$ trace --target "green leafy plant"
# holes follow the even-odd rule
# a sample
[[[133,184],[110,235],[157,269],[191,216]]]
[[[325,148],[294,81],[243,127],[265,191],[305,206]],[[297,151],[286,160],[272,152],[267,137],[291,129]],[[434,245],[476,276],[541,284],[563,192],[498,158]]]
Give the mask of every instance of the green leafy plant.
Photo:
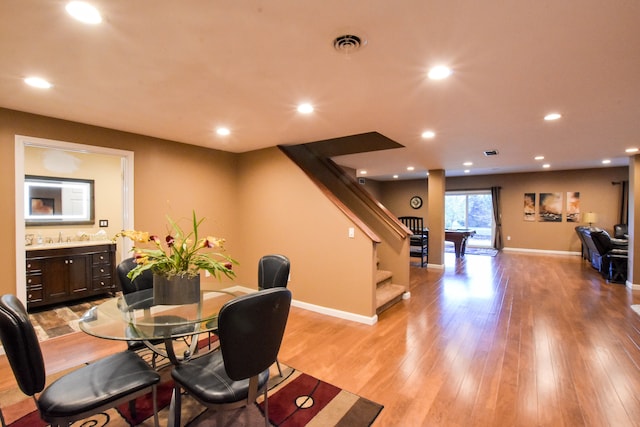
[[[148,232],[129,230],[118,233],[114,238],[123,237],[131,239],[134,243],[133,251],[137,265],[127,274],[131,281],[145,271],[150,270],[155,274],[168,277],[179,276],[193,277],[199,274],[200,270],[206,270],[214,276],[219,279],[224,275],[230,278],[236,277],[232,267],[239,262],[223,253],[225,240],[220,238],[210,236],[199,238],[199,227],[204,220],[204,218],[198,220],[194,210],[192,218],[192,229],[186,232],[167,215],[170,228],[163,242],[157,235],[153,235]],[[150,249],[137,245],[151,245]]]

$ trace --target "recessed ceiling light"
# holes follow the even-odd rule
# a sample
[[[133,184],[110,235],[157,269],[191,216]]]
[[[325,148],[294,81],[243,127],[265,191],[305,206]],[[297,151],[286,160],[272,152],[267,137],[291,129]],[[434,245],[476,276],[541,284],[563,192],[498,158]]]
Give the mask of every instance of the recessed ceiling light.
[[[103,21],[100,13],[97,8],[88,3],[81,1],[72,1],[67,4],[65,8],[68,13],[75,19],[84,23],[91,24],[98,24]]]
[[[444,79],[448,77],[452,74],[452,70],[449,68],[443,65],[438,65],[440,66],[435,66],[430,69],[428,73],[428,77],[433,80],[439,80]]]
[[[551,114],[547,114],[544,118],[545,121],[552,121],[560,119],[562,116],[561,114],[557,113],[549,113]]]
[[[468,161],[467,161],[463,163],[463,166],[472,166],[473,164],[472,162]]]
[[[635,153],[639,151],[639,149],[635,147],[631,148],[629,148],[624,151],[627,153]]]
[[[550,168],[550,164],[546,163],[548,164],[543,164],[542,167],[545,168]]]
[[[313,112],[314,110],[313,106],[311,104],[307,103],[303,103],[298,106],[297,109],[298,112],[304,114],[309,114]]]
[[[394,179],[398,179],[400,177],[397,175],[398,174],[394,175],[393,176]]]
[[[470,173],[470,170],[469,169],[465,169],[464,172],[466,174]]]
[[[533,158],[538,161],[543,160],[544,158],[544,156],[540,155],[536,156]]]
[[[407,169],[407,171],[413,171],[415,168],[412,166],[408,166]]]
[[[604,159],[603,161],[602,159],[602,164],[610,164],[611,162],[611,160],[609,159]]]
[[[361,170],[360,173],[360,175],[365,175],[367,174],[367,170]]]
[[[435,137],[435,132],[430,130],[426,130],[428,131],[425,131],[421,134],[422,138],[427,139],[431,139]]]
[[[230,134],[230,130],[228,128],[224,127],[220,127],[216,129],[216,133],[219,135],[224,136],[226,136]]]
[[[45,89],[49,89],[53,85],[46,80],[42,78],[38,77],[28,77],[24,79],[25,83],[33,87]]]

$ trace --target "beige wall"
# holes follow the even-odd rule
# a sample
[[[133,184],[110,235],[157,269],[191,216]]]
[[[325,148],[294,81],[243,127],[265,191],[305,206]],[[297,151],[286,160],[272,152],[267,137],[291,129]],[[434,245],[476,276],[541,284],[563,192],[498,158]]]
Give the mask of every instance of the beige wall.
[[[53,151],[61,151],[40,147],[26,146],[24,152],[24,166],[25,174],[30,175],[94,180],[95,220],[95,225],[66,225],[26,226],[26,232],[40,235],[44,238],[49,237],[56,240],[61,232],[64,237],[75,237],[80,234],[92,235],[103,229],[108,236],[112,236],[122,229],[122,213],[123,209],[122,196],[122,176],[121,157],[95,153],[65,152],[67,161],[73,161],[75,168],[68,171],[52,170],[46,161],[47,155]],[[109,221],[109,226],[101,228],[97,225],[100,219],[105,219]]]
[[[454,177],[446,179],[446,190],[457,190],[487,189],[493,186],[501,186],[503,238],[506,248],[518,248],[557,251],[580,252],[580,244],[574,229],[577,224],[564,221],[557,223],[529,222],[523,220],[523,193],[561,192],[566,198],[566,192],[580,191],[580,200],[581,212],[592,211],[598,213],[598,221],[595,225],[612,232],[613,225],[618,222],[620,199],[620,186],[611,183],[630,179],[627,167],[578,170],[480,176]],[[413,215],[426,217],[427,207],[416,210],[409,208],[409,200],[412,195],[424,195],[426,191],[425,180],[397,181],[382,183],[382,192],[381,201],[390,211],[397,215]]]
[[[0,230],[10,243],[0,246],[0,254],[8,261],[1,274],[0,293],[15,292],[15,216],[14,211],[15,191],[14,150],[16,134],[61,141],[133,151],[135,158],[134,176],[135,228],[161,235],[166,231],[166,214],[175,220],[189,219],[192,210],[205,219],[200,233],[226,238],[228,253],[241,263],[236,268],[239,284],[257,289],[257,263],[260,256],[267,253],[283,253],[292,259],[291,285],[295,300],[369,317],[375,313],[372,285],[375,250],[371,241],[356,227],[354,239],[348,239],[348,228],[354,225],[312,185],[311,181],[276,148],[240,155],[112,130],[8,110],[0,108],[0,154],[10,162],[0,172],[0,196],[6,208],[0,214]]]
[[[134,181],[135,207],[135,228],[162,234],[166,229],[165,215],[169,215],[174,219],[189,218],[194,208],[199,217],[207,217],[201,232],[228,239],[228,253],[237,258],[241,246],[238,241],[236,224],[237,210],[236,177],[238,155],[194,146],[60,120],[4,109],[0,109],[0,153],[7,165],[0,170],[0,195],[3,206],[12,208],[0,211],[0,230],[10,244],[0,245],[0,255],[8,262],[0,274],[0,293],[15,292],[16,280],[15,261],[15,178],[14,159],[15,135],[21,135],[133,151],[135,155]]]
[[[135,228],[161,234],[166,228],[165,214],[177,219],[190,217],[192,208],[206,220],[202,227],[203,233],[226,238],[228,252],[241,263],[236,269],[239,283],[257,287],[257,260],[261,254],[281,251],[293,260],[291,286],[297,300],[367,316],[372,313],[372,300],[361,296],[371,292],[373,273],[371,269],[376,252],[370,240],[356,227],[354,239],[348,239],[349,220],[321,195],[319,190],[275,148],[239,155],[138,135],[8,110],[0,108],[0,154],[6,164],[0,171],[0,197],[5,208],[0,214],[0,231],[8,243],[0,246],[0,255],[6,262],[0,274],[0,293],[15,292],[15,189],[14,150],[16,134],[131,151],[135,152]],[[601,216],[598,224],[609,229],[617,220],[619,189],[610,182],[627,179],[627,168],[603,169],[588,171],[551,172],[447,179],[447,189],[461,188],[470,189],[498,185],[503,187],[504,233],[513,239],[505,242],[508,247],[571,251],[579,250],[572,223],[525,223],[522,219],[522,193],[529,192],[580,191],[583,211],[593,210]],[[427,204],[426,180],[377,184],[383,204],[396,215],[425,214],[422,210],[414,211],[408,205],[410,196],[419,194]],[[357,265],[367,265],[364,272]]]
[[[348,229],[355,226],[336,206],[332,204],[301,170],[276,148],[272,148],[243,154],[238,167],[240,240],[245,244],[243,256],[249,267],[243,270],[238,281],[254,284],[257,276],[257,264],[261,255],[271,253],[282,253],[291,259],[290,287],[296,300],[360,315],[371,316],[375,313],[373,294],[373,273],[374,247],[372,241],[356,226],[354,239],[348,238]]]

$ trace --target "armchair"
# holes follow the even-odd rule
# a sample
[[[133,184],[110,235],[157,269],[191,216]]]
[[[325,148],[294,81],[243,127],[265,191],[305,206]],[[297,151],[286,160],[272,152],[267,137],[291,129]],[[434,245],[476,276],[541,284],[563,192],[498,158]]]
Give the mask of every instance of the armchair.
[[[625,283],[627,276],[628,248],[623,243],[612,240],[607,232],[603,230],[593,230],[588,232],[595,248],[597,254],[600,258],[600,266],[599,271],[607,281],[617,283]]]

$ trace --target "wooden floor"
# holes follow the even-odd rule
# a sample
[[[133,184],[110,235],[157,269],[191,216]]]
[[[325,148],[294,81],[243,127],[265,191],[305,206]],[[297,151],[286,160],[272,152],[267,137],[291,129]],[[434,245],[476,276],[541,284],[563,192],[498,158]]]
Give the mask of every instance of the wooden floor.
[[[445,270],[411,268],[411,297],[381,314],[377,325],[369,326],[324,316],[296,308],[292,309],[279,360],[303,371],[385,405],[374,426],[640,426],[640,317],[628,307],[640,301],[640,292],[632,292],[621,285],[605,283],[595,271],[578,257],[501,253],[496,257],[468,255],[464,260],[456,260],[452,254],[445,254]],[[45,360],[50,372],[87,360],[87,355],[98,357],[125,346],[76,333],[44,342]],[[0,389],[10,386],[12,376],[3,355],[0,359]]]

